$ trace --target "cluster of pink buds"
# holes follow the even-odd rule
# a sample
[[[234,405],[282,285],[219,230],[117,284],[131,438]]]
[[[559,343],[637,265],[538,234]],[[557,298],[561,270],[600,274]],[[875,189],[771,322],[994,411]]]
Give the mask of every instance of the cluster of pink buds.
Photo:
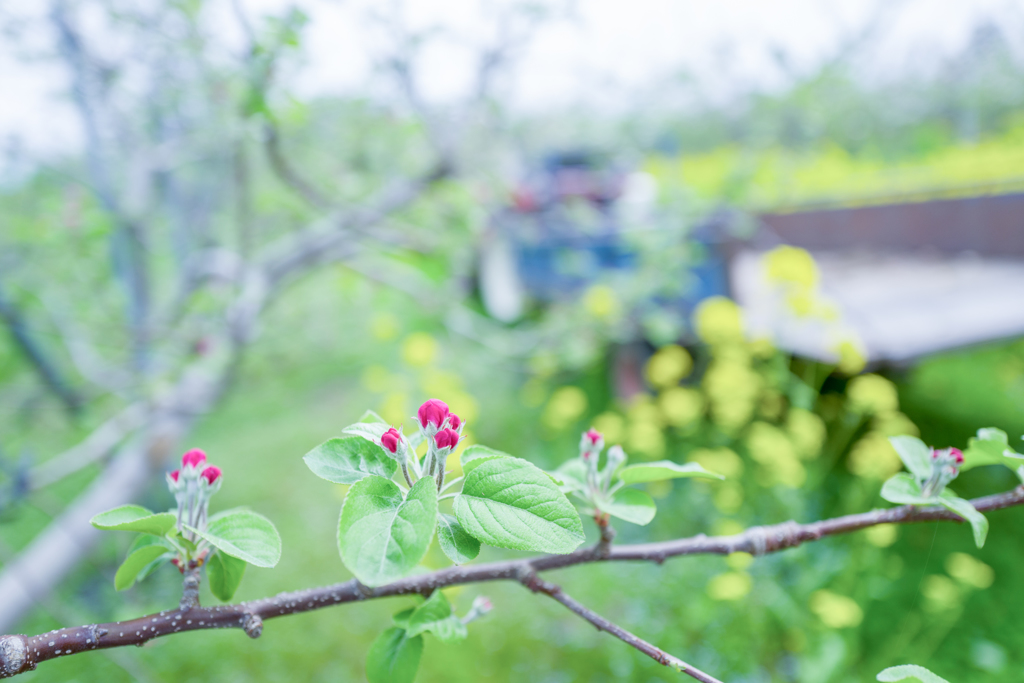
[[[928,479],[922,482],[922,492],[925,497],[930,497],[939,493],[954,479],[958,476],[960,467],[964,461],[963,453],[958,449],[953,447],[942,449],[933,449],[931,456],[932,471]]]
[[[183,454],[180,468],[167,474],[167,483],[177,502],[177,529],[185,538],[194,541],[194,534],[183,527],[187,526],[201,530],[205,529],[209,499],[220,489],[222,482],[222,471],[219,467],[207,464],[207,457],[204,451],[197,449],[192,449]]]
[[[584,464],[586,475],[586,496],[596,508],[598,500],[607,499],[615,492],[612,483],[613,475],[621,465],[627,460],[627,456],[621,446],[613,445],[607,450],[604,468],[600,469],[600,459],[605,443],[604,435],[592,428],[582,434],[579,446],[579,455]]]
[[[416,418],[422,437],[427,441],[428,449],[422,465],[416,457],[409,458],[408,453],[411,449],[400,429],[390,428],[382,435],[380,443],[383,449],[400,463],[407,483],[412,486],[413,479],[410,475],[410,469],[417,477],[428,476],[436,478],[438,490],[443,489],[447,456],[455,450],[462,437],[464,423],[459,416],[451,412],[447,404],[439,399],[429,399],[419,407]]]

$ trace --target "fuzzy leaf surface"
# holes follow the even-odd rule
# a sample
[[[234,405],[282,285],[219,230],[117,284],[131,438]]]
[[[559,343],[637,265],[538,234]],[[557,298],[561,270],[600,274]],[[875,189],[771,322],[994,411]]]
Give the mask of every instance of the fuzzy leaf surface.
[[[406,630],[396,626],[385,630],[372,644],[367,655],[366,675],[369,683],[413,683],[422,654],[423,646],[423,636],[408,637]]]
[[[91,520],[91,524],[98,529],[131,531],[159,536],[165,535],[177,522],[175,515],[169,512],[155,513],[143,507],[135,505],[125,505],[95,515]]]
[[[480,541],[469,534],[459,523],[456,518],[448,514],[440,513],[438,517],[438,525],[437,530],[439,545],[446,556],[455,564],[463,564],[474,559],[479,555],[480,547]]]
[[[343,563],[361,582],[369,586],[378,586],[402,578],[414,569],[426,553],[432,539],[437,518],[437,492],[435,483],[429,476],[419,479],[404,498],[402,491],[394,482],[379,476],[370,476],[352,486],[345,500],[339,522],[338,544]]]
[[[571,552],[585,540],[582,524],[577,511],[546,473],[527,461],[512,457],[488,459],[470,471],[464,480],[462,492],[455,498],[454,509],[456,518],[466,531],[479,540],[492,546],[519,550],[565,554]]]
[[[281,539],[272,522],[264,516],[247,509],[236,509],[209,522],[205,531],[186,527],[218,549],[229,555],[259,567],[270,568],[277,564],[281,555]]]
[[[318,446],[305,455],[303,459],[312,472],[323,479],[340,484],[353,484],[369,476],[378,476],[389,479],[395,474],[398,464],[379,444],[362,436],[348,436],[331,439]]]
[[[625,484],[644,483],[678,478],[695,477],[717,479],[725,479],[722,475],[708,471],[697,463],[678,464],[671,461],[663,460],[626,466],[618,471],[618,475]]]

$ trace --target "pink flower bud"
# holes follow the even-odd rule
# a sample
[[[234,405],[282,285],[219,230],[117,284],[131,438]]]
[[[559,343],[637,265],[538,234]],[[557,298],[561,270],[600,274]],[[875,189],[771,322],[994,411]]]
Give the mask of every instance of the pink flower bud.
[[[956,448],[950,448],[950,455],[954,457],[958,465],[964,463],[964,458],[961,450]]]
[[[423,429],[427,429],[428,424],[438,428],[442,425],[450,413],[447,404],[438,399],[430,399],[422,404],[418,410],[418,417],[419,423]]]
[[[455,448],[459,441],[459,437],[458,433],[451,429],[446,428],[438,432],[435,436],[435,442],[438,448]]]
[[[592,445],[597,445],[599,441],[603,441],[603,434],[592,428],[585,433],[586,440],[587,438]]]
[[[218,466],[208,466],[202,471],[201,476],[207,480],[208,484],[212,485],[221,477],[222,471]]]
[[[458,430],[462,424],[461,420],[457,414],[451,413],[449,415],[449,427],[454,430]]]
[[[381,444],[386,450],[392,454],[396,454],[402,439],[400,433],[395,428],[391,428],[381,436]]]
[[[173,470],[169,475],[173,482],[177,483],[179,480],[180,474],[180,470]]]
[[[204,451],[200,449],[191,449],[182,456],[182,466],[185,467],[191,466],[192,467],[197,467],[206,461],[207,457]]]

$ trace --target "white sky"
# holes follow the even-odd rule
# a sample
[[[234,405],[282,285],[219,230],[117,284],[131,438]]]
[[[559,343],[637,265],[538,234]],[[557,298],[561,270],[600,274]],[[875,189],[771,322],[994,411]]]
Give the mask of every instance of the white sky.
[[[882,75],[888,70],[930,66],[922,60],[961,50],[979,20],[994,17],[1019,44],[1024,44],[1024,0],[624,0],[576,0],[572,17],[546,23],[526,50],[504,95],[511,106],[533,110],[582,101],[601,106],[680,70],[690,71],[709,92],[778,85],[786,79],[770,52],[781,47],[797,72],[806,72],[832,53],[844,38],[856,33],[881,6],[887,13],[870,68]],[[366,18],[370,9],[392,4],[376,0],[298,0],[312,19],[305,32],[306,65],[291,87],[299,95],[372,90],[374,55],[381,52],[381,35]],[[30,151],[46,151],[78,144],[78,125],[61,99],[65,78],[60,68],[44,62],[27,65],[13,58],[11,45],[0,38],[0,142],[17,136]],[[479,0],[406,0],[401,7],[413,31],[440,24],[470,42],[494,28],[481,13]],[[424,53],[419,74],[426,95],[442,100],[464,90],[471,72],[469,51],[449,41]],[[217,21],[228,44],[240,35],[228,0],[219,0],[222,9]],[[286,6],[286,0],[241,0],[252,16]],[[43,16],[46,0],[24,0]]]

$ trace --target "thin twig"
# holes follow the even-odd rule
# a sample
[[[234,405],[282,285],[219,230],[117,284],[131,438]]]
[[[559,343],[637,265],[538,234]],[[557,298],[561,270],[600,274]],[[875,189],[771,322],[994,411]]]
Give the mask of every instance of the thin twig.
[[[678,658],[665,652],[612,622],[586,607],[563,591],[559,585],[542,580],[533,573],[525,573],[520,580],[526,587],[534,592],[546,594],[565,606],[577,615],[594,625],[598,630],[608,632],[663,665],[671,667],[677,671],[685,673],[703,683],[722,683],[719,679],[715,678]]]
[[[223,628],[243,628],[252,637],[259,635],[263,620],[310,611],[340,604],[401,595],[424,594],[444,587],[499,580],[520,581],[532,573],[594,562],[643,560],[660,563],[671,557],[696,554],[725,554],[742,551],[758,555],[780,551],[832,535],[847,533],[883,523],[909,523],[939,520],[963,522],[961,518],[944,508],[935,506],[921,507],[906,505],[803,524],[790,521],[779,525],[752,528],[740,534],[721,537],[698,536],[657,543],[613,546],[606,551],[598,544],[563,555],[553,555],[476,565],[456,566],[406,578],[377,588],[365,587],[354,579],[330,586],[283,593],[264,599],[215,607],[194,607],[188,611],[170,610],[128,621],[61,629],[37,636],[12,635],[0,637],[0,678],[30,670],[43,661],[84,651],[142,644],[154,638],[183,631]],[[1010,491],[971,500],[980,513],[1024,504],[1024,485]]]

